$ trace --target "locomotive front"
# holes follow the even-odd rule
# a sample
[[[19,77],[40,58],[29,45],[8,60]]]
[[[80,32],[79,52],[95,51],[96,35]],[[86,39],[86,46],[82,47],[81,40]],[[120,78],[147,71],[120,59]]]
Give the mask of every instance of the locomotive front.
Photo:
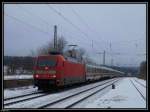
[[[58,55],[47,55],[45,56],[38,56],[36,60],[36,65],[35,63],[33,78],[34,76],[34,84],[36,87],[37,85],[39,89],[52,88],[56,87],[61,85],[60,81],[61,75],[62,74],[58,71],[62,71],[62,66],[64,59],[62,56]]]

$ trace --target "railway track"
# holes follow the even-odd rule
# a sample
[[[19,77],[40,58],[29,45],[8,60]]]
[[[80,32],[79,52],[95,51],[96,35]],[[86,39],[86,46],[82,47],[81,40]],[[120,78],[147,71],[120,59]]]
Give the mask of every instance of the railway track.
[[[66,99],[67,101],[71,98],[76,97],[82,94],[83,95],[82,99],[80,99],[80,101],[73,100],[74,104],[73,103],[65,106],[64,108],[69,108],[77,103],[78,102],[82,101],[87,98],[95,94],[103,89],[108,88],[106,87],[111,86],[112,83],[114,83],[120,79],[110,79],[109,81],[99,82],[97,83],[99,84],[93,84],[92,86],[90,85],[86,85],[86,87],[80,87],[76,89],[78,91],[74,91],[74,89],[70,90],[68,91],[70,92],[65,91],[61,93],[55,93],[57,94],[61,94],[57,96],[56,95],[52,95],[49,93],[46,94],[42,93],[27,96],[13,99],[9,100],[6,100],[10,102],[4,102],[4,107],[7,108],[22,108],[20,107],[27,108],[46,108],[50,106],[55,106],[53,105],[57,104],[61,102],[64,102]],[[34,101],[34,106],[28,105],[31,103],[33,104]],[[88,93],[88,92],[91,94],[84,95],[83,94]],[[88,91],[92,91],[92,94],[91,92]],[[43,100],[45,98],[46,100]],[[42,99],[43,101],[41,101]],[[66,94],[67,93],[69,94]],[[30,106],[32,107],[29,107]]]
[[[135,81],[145,88],[146,88],[146,86],[135,79]]]
[[[5,98],[4,101],[8,101],[9,100],[18,98],[26,96],[35,94],[40,93],[42,93],[42,91],[37,91],[39,92],[34,92],[26,94],[14,96],[14,97]]]
[[[113,86],[111,85],[115,83],[119,80],[114,80],[112,81],[107,82],[107,84],[105,83],[101,85],[98,85],[92,88],[90,88],[86,90],[79,92],[75,94],[71,95],[68,96],[55,101],[48,104],[44,105],[38,108],[70,108],[75,105],[85,100],[91,96],[101,91],[110,86]]]
[[[142,92],[140,90],[134,83],[131,79],[130,80],[132,84],[136,89],[143,99],[145,102],[146,99]]]
[[[18,96],[5,99],[4,102],[4,106],[12,105],[13,104],[25,101],[33,99],[44,96],[48,95],[49,93],[38,92],[36,93],[32,93]]]

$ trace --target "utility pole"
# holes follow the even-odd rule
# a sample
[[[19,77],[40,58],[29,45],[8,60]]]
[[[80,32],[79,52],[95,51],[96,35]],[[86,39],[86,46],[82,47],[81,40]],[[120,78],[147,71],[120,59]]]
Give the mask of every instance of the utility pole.
[[[103,65],[105,65],[105,51],[104,49],[103,56]]]
[[[97,54],[101,55],[103,53],[99,52]],[[101,64],[101,60],[100,58],[100,63],[98,64]],[[101,59],[101,56],[100,57]]]
[[[55,24],[54,29],[54,50],[58,51],[57,50],[57,26]]]
[[[113,66],[113,59],[111,59],[111,66]]]

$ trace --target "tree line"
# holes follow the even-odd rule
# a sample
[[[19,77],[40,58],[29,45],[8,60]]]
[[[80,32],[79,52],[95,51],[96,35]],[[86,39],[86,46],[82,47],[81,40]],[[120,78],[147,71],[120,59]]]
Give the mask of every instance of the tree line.
[[[147,76],[146,78],[147,72],[147,65],[146,61],[142,61],[144,62],[141,62],[139,72],[139,78],[146,80]]]
[[[32,72],[34,64],[35,64],[35,57],[39,55],[47,55],[50,53],[48,52],[55,51],[56,49],[55,50],[53,46],[54,46],[54,41],[52,40],[50,41],[46,44],[40,47],[35,51],[32,50],[30,54],[30,56],[4,56],[4,65],[8,67],[7,72],[8,76],[10,74],[15,74],[18,69],[23,73],[25,70],[28,71]],[[58,37],[57,44],[57,50],[59,52],[66,58],[67,57],[71,57],[76,59],[77,61],[85,64],[86,63],[91,64],[95,64],[93,60],[87,56],[89,55],[86,54],[86,50],[82,48],[78,47],[78,49],[69,49],[69,46],[66,44],[68,43],[65,39],[64,37]]]
[[[25,70],[31,72],[32,72],[35,61],[35,58],[34,57],[26,56],[25,57],[21,56],[4,56],[4,65],[8,67],[6,73],[7,71],[8,76],[10,74],[15,74],[16,72],[16,70],[20,70],[21,73],[24,73]]]

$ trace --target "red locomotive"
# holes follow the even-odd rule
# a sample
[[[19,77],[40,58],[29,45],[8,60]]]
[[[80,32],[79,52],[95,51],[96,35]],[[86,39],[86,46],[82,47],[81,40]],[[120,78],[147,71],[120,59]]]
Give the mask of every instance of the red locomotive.
[[[125,73],[115,70],[105,67],[96,66],[90,65],[86,65],[78,62],[74,62],[69,60],[67,60],[60,54],[55,53],[57,54],[53,54],[42,56],[38,56],[36,60],[36,65],[34,68],[34,75],[33,73],[34,79],[34,84],[36,87],[37,85],[39,89],[49,88],[56,88],[61,86],[70,85],[77,83],[80,83],[93,80],[97,80],[104,77],[113,77],[120,76]]]
[[[54,55],[50,55],[42,56],[38,56],[36,60],[36,66],[34,68],[34,84],[40,88],[49,87],[57,87],[67,85],[78,83],[85,82],[86,78],[85,75],[85,66],[83,64],[71,62],[72,61],[67,61],[62,55],[58,54]]]

